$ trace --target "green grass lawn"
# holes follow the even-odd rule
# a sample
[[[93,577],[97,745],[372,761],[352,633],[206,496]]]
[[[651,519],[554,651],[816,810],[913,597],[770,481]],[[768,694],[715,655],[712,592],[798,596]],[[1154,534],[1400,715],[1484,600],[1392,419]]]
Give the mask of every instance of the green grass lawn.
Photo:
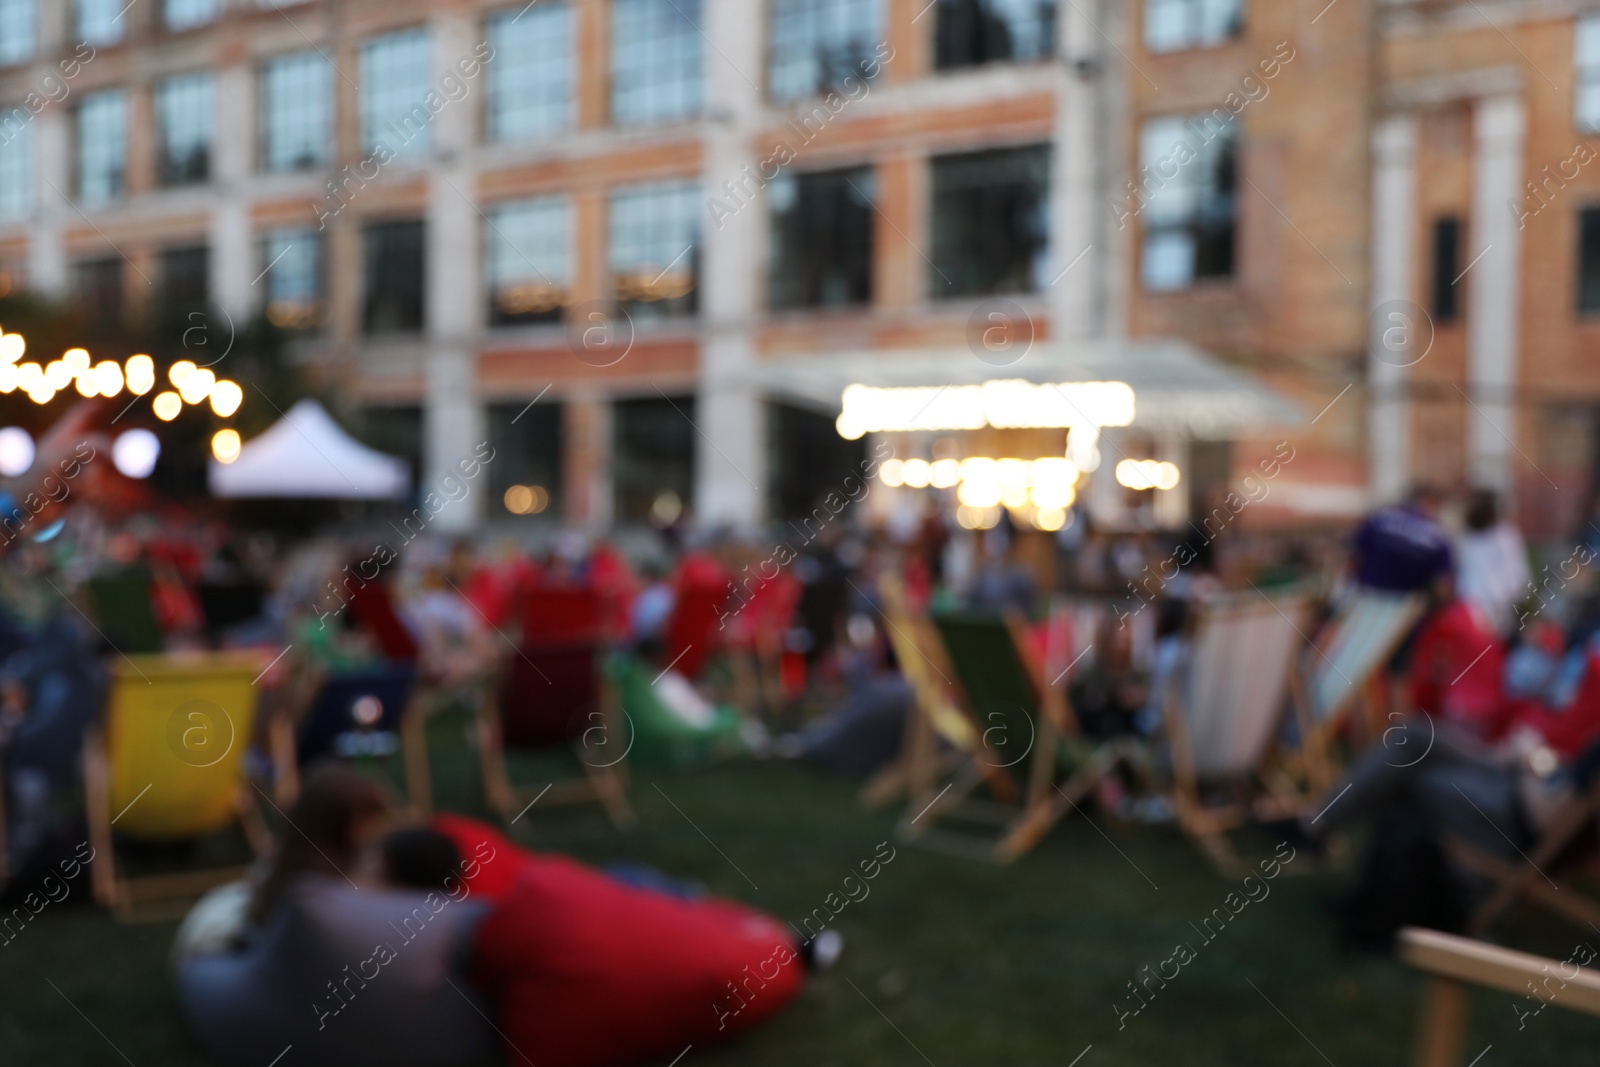
[[[846,938],[846,954],[769,1027],[733,1046],[689,1053],[682,1064],[861,1065],[1032,1065],[1080,1066],[1397,1065],[1411,1062],[1421,980],[1387,958],[1340,956],[1332,946],[1328,902],[1341,884],[1338,875],[1281,876],[1214,941],[1203,945],[1193,927],[1238,884],[1214,874],[1196,850],[1168,830],[1116,825],[1098,816],[1066,822],[1036,851],[1009,868],[995,868],[901,844],[864,899],[846,905],[833,924]],[[536,848],[567,850],[588,861],[635,860],[703,881],[711,890],[799,923],[890,835],[894,813],[863,813],[851,787],[790,766],[742,765],[689,775],[635,771],[631,789],[642,823],[631,835],[616,834],[600,821],[533,810],[517,827]],[[174,923],[122,924],[76,900],[87,895],[86,883],[64,905],[53,905],[0,952],[0,1066],[87,1065],[173,1067],[206,1062],[179,1023],[164,964]],[[1475,992],[1466,1061],[1492,1045],[1477,1067],[1586,1062],[1600,1042],[1600,1020],[1550,1008],[1519,1029],[1511,995]],[[437,793],[442,808],[481,813],[475,774],[457,722],[435,726]],[[1181,940],[1195,946],[1198,955],[1120,1031],[1113,1001],[1131,1005],[1126,985],[1141,965],[1163,961]],[[1582,935],[1526,914],[1504,930],[1506,943],[1565,959]],[[1244,845],[1266,856],[1273,842],[1258,838]]]

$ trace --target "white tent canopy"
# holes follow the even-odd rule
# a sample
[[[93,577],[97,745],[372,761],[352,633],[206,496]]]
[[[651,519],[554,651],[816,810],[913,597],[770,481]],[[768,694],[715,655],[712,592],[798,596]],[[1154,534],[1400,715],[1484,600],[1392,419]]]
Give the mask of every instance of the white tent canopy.
[[[303,399],[269,429],[244,444],[237,459],[229,465],[212,459],[208,473],[209,490],[217,497],[367,499],[397,499],[405,496],[411,486],[407,462],[368,447],[347,434],[315,399]]]

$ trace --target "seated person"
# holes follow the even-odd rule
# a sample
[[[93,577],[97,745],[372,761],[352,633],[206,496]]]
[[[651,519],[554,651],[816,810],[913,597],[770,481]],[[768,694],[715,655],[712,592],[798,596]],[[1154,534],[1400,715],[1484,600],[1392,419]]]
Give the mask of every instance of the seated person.
[[[462,891],[391,888],[370,861],[372,846],[390,822],[390,806],[380,786],[343,765],[326,765],[309,774],[278,852],[258,885],[225,887],[203,899],[180,929],[173,959],[181,1012],[207,1053],[224,1063],[269,1064],[292,1043],[298,1062],[356,1067],[445,1067],[482,1063],[494,1048],[494,1032],[462,977],[469,940],[484,911]]]

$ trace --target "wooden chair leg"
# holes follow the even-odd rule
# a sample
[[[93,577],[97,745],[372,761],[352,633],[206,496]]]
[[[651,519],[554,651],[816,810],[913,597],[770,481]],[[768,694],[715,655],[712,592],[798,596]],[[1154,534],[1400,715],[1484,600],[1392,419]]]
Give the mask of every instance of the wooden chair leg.
[[[486,802],[506,821],[516,815],[516,803],[506,763],[500,724],[490,698],[486,696],[480,702],[478,714],[478,748]]]
[[[1434,977],[1429,979],[1425,992],[1419,1029],[1421,1034],[1416,1059],[1417,1067],[1459,1067],[1467,1012],[1467,991],[1464,985],[1451,979]]]
[[[94,857],[90,865],[92,893],[95,901],[105,907],[112,908],[118,905],[119,889],[116,874],[109,809],[109,772],[104,736],[100,728],[93,728],[85,734],[83,755],[86,798],[86,813],[90,842]]]
[[[629,803],[622,777],[614,768],[591,768],[586,765],[586,770],[592,786],[613,825],[620,830],[631,829],[637,825],[638,820]]]
[[[273,846],[273,839],[266,825],[250,785],[242,781],[237,788],[236,806],[239,820],[247,841],[255,855],[262,856],[269,853]]]
[[[299,781],[294,722],[286,711],[281,711],[272,717],[268,725],[268,738],[271,761],[274,769],[273,800],[283,810],[291,809],[298,797]]]
[[[426,736],[426,698],[419,694],[407,709],[401,729],[402,752],[404,760],[407,791],[412,808],[423,818],[431,817],[431,783]]]

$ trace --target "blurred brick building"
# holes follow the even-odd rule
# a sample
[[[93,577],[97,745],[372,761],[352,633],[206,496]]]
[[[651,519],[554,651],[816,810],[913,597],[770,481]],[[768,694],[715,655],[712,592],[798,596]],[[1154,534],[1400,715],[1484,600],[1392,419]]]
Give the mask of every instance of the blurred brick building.
[[[688,506],[703,520],[740,523],[805,511],[862,449],[832,431],[837,383],[924,365],[931,386],[958,362],[993,376],[1028,372],[975,364],[972,325],[998,299],[1060,366],[1111,367],[1160,413],[1165,357],[1206,380],[1255,383],[1248,400],[1105,430],[1103,454],[1169,458],[1185,471],[1178,490],[1126,493],[1102,469],[1081,494],[1107,521],[1181,521],[1283,439],[1296,448],[1256,514],[1275,521],[1339,520],[1419,479],[1513,490],[1522,516],[1541,534],[1567,530],[1589,503],[1600,366],[1588,353],[1600,294],[1600,169],[1576,160],[1600,120],[1600,25],[1573,2],[1162,0],[433,0],[0,0],[0,108],[0,230],[0,267],[13,284],[71,300],[95,316],[140,316],[158,299],[294,329],[298,359],[337,387],[374,442],[416,456],[425,482],[486,438],[496,444],[495,491],[449,513],[452,524],[528,510],[595,527]],[[938,442],[914,433],[895,439],[915,452]]]

